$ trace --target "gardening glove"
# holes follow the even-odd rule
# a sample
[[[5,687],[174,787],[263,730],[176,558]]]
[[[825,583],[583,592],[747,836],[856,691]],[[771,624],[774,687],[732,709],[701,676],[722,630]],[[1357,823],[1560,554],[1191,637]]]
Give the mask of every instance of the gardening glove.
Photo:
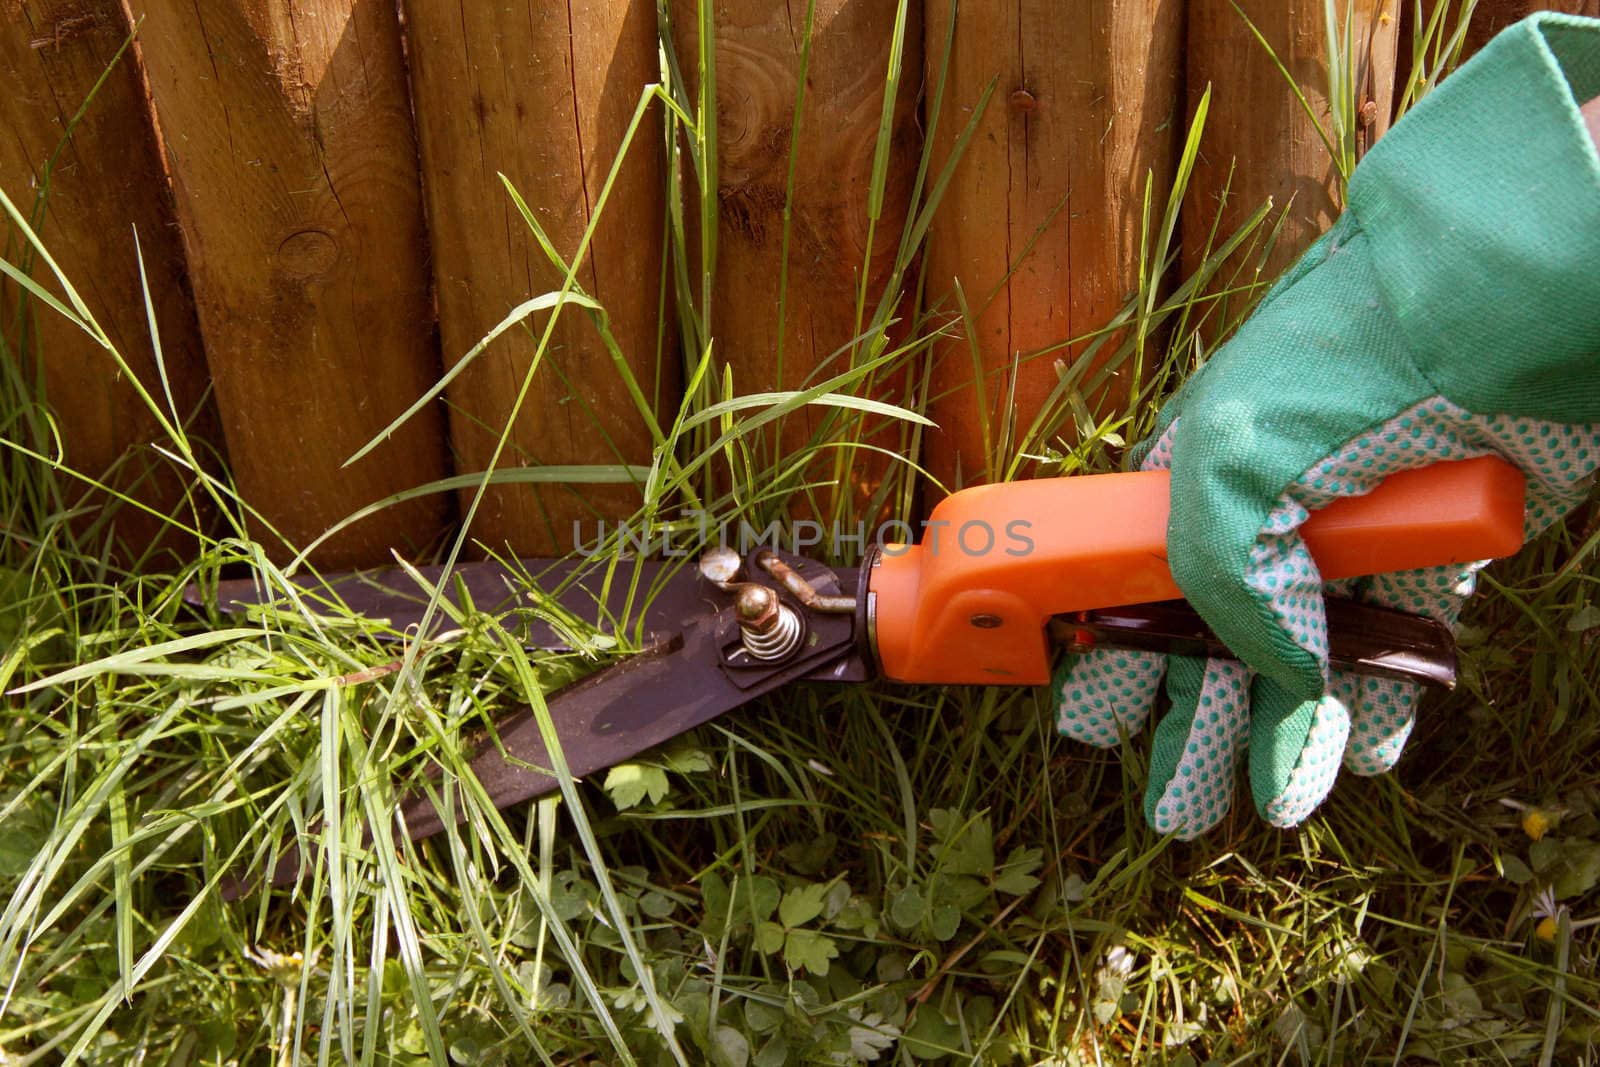
[[[1190,838],[1214,826],[1227,812],[1236,766],[1246,751],[1255,809],[1274,826],[1298,824],[1325,798],[1340,765],[1368,775],[1393,766],[1413,722],[1418,693],[1408,684],[1329,671],[1322,579],[1298,532],[1307,515],[1338,497],[1366,493],[1390,472],[1446,460],[1496,453],[1527,475],[1526,534],[1533,537],[1584,500],[1600,455],[1600,160],[1578,105],[1600,94],[1600,21],[1542,13],[1506,30],[1421,102],[1372,149],[1349,179],[1346,212],[1270,291],[1254,314],[1162,410],[1155,435],[1132,456],[1145,468],[1171,468],[1168,557],[1177,585],[1239,662],[1098,650],[1065,663],[1054,679],[1063,734],[1107,746],[1143,727],[1164,674],[1171,707],[1155,731],[1144,815],[1156,830]],[[1333,591],[1453,623],[1481,563],[1376,576]]]

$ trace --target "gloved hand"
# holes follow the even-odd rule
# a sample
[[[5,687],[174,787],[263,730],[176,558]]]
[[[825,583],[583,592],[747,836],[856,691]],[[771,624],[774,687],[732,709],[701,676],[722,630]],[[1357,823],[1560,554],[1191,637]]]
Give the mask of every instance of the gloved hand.
[[[1415,716],[1417,693],[1408,684],[1329,672],[1322,580],[1297,530],[1309,513],[1339,496],[1363,494],[1393,470],[1495,452],[1527,475],[1526,533],[1533,537],[1585,499],[1600,455],[1600,159],[1578,107],[1600,94],[1600,21],[1541,13],[1510,27],[1422,101],[1371,150],[1349,180],[1346,212],[1270,291],[1254,314],[1163,409],[1156,434],[1133,453],[1144,467],[1171,467],[1169,561],[1179,588],[1242,663],[1099,650],[1064,664],[1055,677],[1062,733],[1108,746],[1144,725],[1164,673],[1172,707],[1155,731],[1144,814],[1157,830],[1191,838],[1216,824],[1227,812],[1237,763],[1247,748],[1251,789],[1259,815],[1278,826],[1296,825],[1326,797],[1341,764],[1362,775],[1387,770],[1397,759]],[[1406,572],[1341,584],[1340,593],[1454,623],[1479,565]]]

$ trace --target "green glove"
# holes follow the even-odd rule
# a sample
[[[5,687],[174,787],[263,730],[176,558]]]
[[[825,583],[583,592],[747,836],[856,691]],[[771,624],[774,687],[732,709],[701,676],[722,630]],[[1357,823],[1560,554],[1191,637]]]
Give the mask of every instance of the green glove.
[[[1393,765],[1413,721],[1417,694],[1405,685],[1329,673],[1322,580],[1297,530],[1310,512],[1341,496],[1363,494],[1394,470],[1493,452],[1517,464],[1528,476],[1527,534],[1537,534],[1584,500],[1600,457],[1600,159],[1578,109],[1600,93],[1600,21],[1541,12],[1506,30],[1419,104],[1375,146],[1351,177],[1346,213],[1269,292],[1253,316],[1162,411],[1156,435],[1134,452],[1144,466],[1172,469],[1169,562],[1183,593],[1242,663],[1097,651],[1058,671],[1061,731],[1091,743],[1110,744],[1143,725],[1164,672],[1172,708],[1157,728],[1144,812],[1156,829],[1191,837],[1214,825],[1227,811],[1235,767],[1246,750],[1256,810],[1275,825],[1295,825],[1323,800],[1341,764],[1371,774]],[[1478,568],[1468,565],[1346,583],[1338,592],[1453,622]]]

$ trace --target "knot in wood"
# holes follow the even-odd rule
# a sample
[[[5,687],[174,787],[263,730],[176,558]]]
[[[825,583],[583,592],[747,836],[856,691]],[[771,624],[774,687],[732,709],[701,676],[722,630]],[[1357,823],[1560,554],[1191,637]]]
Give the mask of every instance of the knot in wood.
[[[314,279],[330,272],[336,264],[338,257],[338,244],[331,235],[320,229],[311,228],[297,231],[284,238],[279,244],[274,257],[274,264],[277,270],[287,277],[304,280]]]

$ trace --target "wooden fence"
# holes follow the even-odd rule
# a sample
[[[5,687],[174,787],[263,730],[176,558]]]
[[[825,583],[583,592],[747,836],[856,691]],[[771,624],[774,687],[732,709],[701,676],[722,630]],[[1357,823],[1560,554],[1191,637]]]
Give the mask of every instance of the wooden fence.
[[[560,286],[562,275],[534,240],[498,175],[520,191],[561,257],[572,257],[596,206],[643,86],[660,78],[657,7],[640,1],[439,5],[431,0],[7,0],[0,30],[0,185],[24,211],[46,190],[40,234],[136,373],[159,391],[133,243],[135,230],[147,272],[175,406],[212,443],[259,519],[291,543],[306,544],[352,510],[449,473],[482,470],[509,417],[534,347],[508,336],[451,383],[447,401],[347,469],[340,464],[436,381],[517,303]],[[944,0],[914,0],[905,30],[881,232],[898,235],[927,129],[936,59],[954,42],[934,139],[934,173],[991,78],[997,85],[928,236],[928,293],[994,294],[976,314],[976,349],[983,368],[1008,383],[1017,351],[1039,349],[1104,323],[1136,286],[1144,174],[1169,187],[1186,119],[1206,84],[1214,86],[1208,137],[1187,198],[1188,249],[1212,221],[1233,162],[1224,228],[1270,195],[1293,205],[1273,265],[1281,266],[1331,220],[1332,166],[1309,120],[1228,0],[1003,0],[954,10]],[[808,4],[717,0],[716,51],[720,150],[715,349],[745,392],[795,386],[859,327],[853,299],[866,242],[865,206],[896,10],[887,0],[816,0],[808,51],[802,38]],[[625,155],[577,283],[607,308],[618,355],[668,411],[681,385],[672,353],[659,354],[667,176],[658,113]],[[85,335],[50,313],[24,322],[6,312],[8,351],[41,371],[69,464],[175,507],[178,479],[127,458],[157,432],[132,386]],[[564,316],[517,416],[503,464],[647,463],[651,445],[590,322]],[[473,534],[524,553],[560,548],[570,538],[571,518],[625,514],[638,502],[625,487],[493,491]],[[1362,97],[1372,137],[1380,133],[1407,69],[1412,0],[1344,0],[1358,29]],[[941,478],[981,476],[970,345],[937,359],[926,461]],[[459,520],[457,504],[442,493],[389,509],[329,541],[318,558],[330,567],[385,562],[391,548],[415,553]],[[1322,109],[1323,0],[1245,0],[1240,5]],[[1056,381],[1048,361],[1016,370],[1014,386],[985,389],[996,418],[1013,402],[1025,420]],[[1476,40],[1535,6],[1522,0],[1484,0]],[[697,48],[691,0],[667,4],[681,56]],[[783,337],[773,310],[779,265],[789,257]],[[807,93],[797,132],[793,112],[803,59]],[[125,537],[147,539],[156,525],[129,517]]]

